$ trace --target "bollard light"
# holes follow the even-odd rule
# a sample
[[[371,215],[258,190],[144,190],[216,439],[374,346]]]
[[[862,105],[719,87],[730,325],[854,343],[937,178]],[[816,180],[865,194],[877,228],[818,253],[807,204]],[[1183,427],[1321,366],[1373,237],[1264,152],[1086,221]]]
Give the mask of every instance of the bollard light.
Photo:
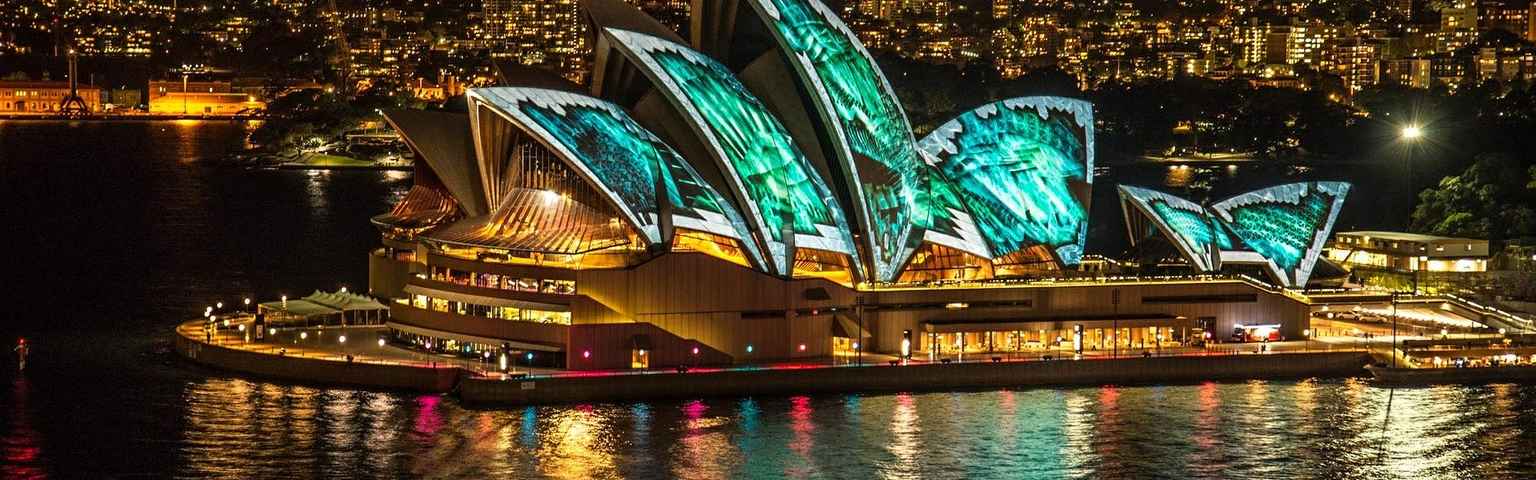
[[[338,338],[338,342],[342,344],[345,344],[346,340],[346,336],[341,334]]]
[[[589,358],[590,358],[591,354],[590,350],[584,350],[582,355],[584,359]]]
[[[301,332],[300,335],[300,339],[302,340],[307,339],[307,332]]]
[[[753,345],[749,344],[746,347],[746,351],[747,353],[751,353],[755,350],[754,349]]]
[[[378,346],[380,347],[384,347],[387,341],[383,338],[379,338],[377,342]]]
[[[806,345],[802,343],[798,345],[798,350],[803,352],[804,351],[807,349]]]

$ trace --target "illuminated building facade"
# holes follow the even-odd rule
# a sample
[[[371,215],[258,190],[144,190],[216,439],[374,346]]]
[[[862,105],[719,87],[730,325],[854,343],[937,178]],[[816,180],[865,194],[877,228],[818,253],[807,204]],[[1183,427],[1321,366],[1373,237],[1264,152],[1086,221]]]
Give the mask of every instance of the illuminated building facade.
[[[1024,97],[994,102],[960,115],[918,140],[887,81],[849,28],[818,0],[744,0],[695,3],[689,40],[620,0],[595,0],[584,3],[595,50],[590,86],[577,85],[547,71],[510,64],[499,67],[503,86],[469,89],[467,114],[392,110],[385,115],[417,155],[415,185],[391,212],[374,217],[384,246],[370,254],[370,291],[392,300],[390,325],[397,339],[429,350],[477,356],[509,349],[533,365],[604,369],[852,357],[856,351],[946,356],[983,352],[1080,352],[1114,348],[1150,348],[1245,324],[1271,324],[1299,337],[1309,308],[1274,287],[1245,278],[1113,279],[1086,276],[1078,270],[1086,237],[1094,155],[1092,107],[1084,101],[1052,97]],[[1237,198],[1220,214],[1244,217],[1256,208]],[[765,33],[738,39],[737,30]]]
[[[1261,266],[1276,283],[1291,287],[1302,287],[1306,285],[1317,259],[1322,252],[1350,186],[1341,182],[1305,182],[1275,186],[1242,194],[1205,206],[1158,191],[1122,185],[1119,189],[1127,225],[1133,244],[1155,234],[1160,234],[1174,245],[1185,260],[1198,271],[1209,272],[1220,270],[1223,264],[1249,264]]]
[[[1448,237],[1398,232],[1374,231],[1339,232],[1329,247],[1327,256],[1330,260],[1350,268],[1376,269],[1403,272],[1460,272],[1465,273],[1486,272],[1491,254],[1488,240]]]
[[[66,81],[22,81],[0,80],[0,113],[15,114],[46,113],[57,113],[63,100],[70,94],[70,84]],[[77,92],[90,111],[100,111],[102,95],[100,89],[90,85],[80,85]]]

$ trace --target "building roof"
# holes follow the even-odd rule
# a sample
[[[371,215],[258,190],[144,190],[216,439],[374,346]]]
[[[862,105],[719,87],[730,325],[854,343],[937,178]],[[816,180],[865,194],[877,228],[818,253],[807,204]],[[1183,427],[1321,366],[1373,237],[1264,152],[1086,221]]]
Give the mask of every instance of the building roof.
[[[71,84],[67,81],[43,81],[21,80],[0,80],[0,88],[10,88],[14,89],[25,88],[54,89],[68,89]],[[78,89],[92,89],[97,88],[93,84],[82,83],[78,85]]]
[[[384,112],[385,118],[418,153],[456,199],[468,216],[489,214],[488,203],[483,193],[481,176],[474,150],[468,120],[465,114],[416,110],[392,109]]]
[[[1035,246],[1045,246],[1062,266],[1078,264],[1086,238],[1093,165],[1091,105],[1084,101],[1057,97],[1022,97],[990,103],[963,114],[941,125],[920,142],[921,149],[933,159],[940,175],[952,183],[995,258]],[[952,233],[960,220],[944,214],[955,209],[936,204],[928,207],[937,218],[930,221],[930,231]],[[948,246],[986,256],[960,244]]]
[[[421,234],[424,240],[488,248],[577,254],[621,245],[652,251],[677,239],[675,232],[701,232],[737,240],[757,270],[778,276],[813,275],[808,257],[823,255],[855,282],[896,282],[921,250],[935,245],[958,250],[995,265],[1017,265],[1021,255],[1059,268],[1075,264],[1083,249],[1093,166],[1092,108],[1087,102],[1055,97],[1023,97],[990,104],[956,117],[920,143],[882,72],[853,33],[822,0],[748,0],[706,3],[694,11],[695,46],[622,0],[582,0],[597,35],[590,95],[546,71],[498,63],[499,79],[513,88],[471,89],[470,134],[456,133],[464,153],[434,154],[428,146],[450,120],[391,118],[469,213],[468,219]],[[944,269],[943,274],[995,276],[998,269]],[[547,190],[563,200],[537,203]],[[464,164],[445,167],[445,158],[463,159]],[[475,189],[459,178],[475,174]]]
[[[721,63],[678,43],[637,32],[608,28],[603,33],[645,74],[711,149],[712,156],[742,201],[749,222],[755,223],[776,272],[791,273],[792,254],[789,245],[858,256],[842,207],[778,118]]]
[[[1262,266],[1281,284],[1294,287],[1304,286],[1309,278],[1350,188],[1350,184],[1339,182],[1300,182],[1274,186],[1241,194],[1205,207],[1165,193],[1123,185],[1119,188],[1128,225],[1133,223],[1133,210],[1148,219],[1179,248],[1180,252],[1197,270],[1212,271],[1219,269],[1223,263],[1253,264]],[[1139,240],[1136,229],[1128,229],[1133,242]]]
[[[1404,232],[1378,231],[1349,231],[1347,232],[1338,232],[1337,235],[1344,235],[1360,237],[1369,237],[1373,239],[1390,240],[1423,243],[1459,243],[1468,242],[1472,243],[1481,242],[1487,243],[1489,240],[1457,237],[1450,237]]]
[[[578,254],[629,244],[628,228],[619,221],[596,210],[552,191],[521,188],[513,188],[506,194],[504,202],[493,214],[465,219],[425,235],[428,239],[451,244],[492,247],[515,251],[561,254]]]

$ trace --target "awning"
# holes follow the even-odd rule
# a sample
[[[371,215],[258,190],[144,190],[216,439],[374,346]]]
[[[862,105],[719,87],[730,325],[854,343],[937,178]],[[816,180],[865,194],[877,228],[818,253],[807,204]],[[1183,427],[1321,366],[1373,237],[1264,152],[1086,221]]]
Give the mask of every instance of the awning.
[[[857,332],[860,339],[867,338],[872,336],[868,330],[860,328],[857,321],[845,315],[839,314],[834,316],[834,320],[832,326],[832,336],[842,338],[855,338],[854,333]]]
[[[561,347],[519,341],[433,330],[395,322],[386,322],[386,327],[406,333],[442,339],[449,339],[463,343],[476,343],[490,345],[500,345],[504,343],[517,350],[532,350],[548,352],[561,352],[565,350]]]
[[[448,300],[469,304],[496,307],[510,307],[522,309],[563,312],[570,312],[570,307],[566,305],[520,300],[456,292],[426,287],[418,285],[407,285],[403,288],[405,293],[413,295],[422,295],[432,298]]]
[[[295,316],[305,316],[303,317],[326,315],[341,313],[341,310],[300,299],[293,299],[285,302],[281,301],[264,302],[259,305],[266,310],[276,311]]]
[[[341,291],[328,293],[316,291],[302,299],[308,302],[344,311],[373,310],[387,310],[388,307],[367,296]]]
[[[954,319],[932,320],[923,322],[924,331],[935,333],[1010,331],[1066,330],[1080,324],[1086,329],[1111,328],[1172,327],[1199,327],[1197,320],[1169,315],[1151,314],[1144,315],[1065,316],[1040,318],[986,319]]]

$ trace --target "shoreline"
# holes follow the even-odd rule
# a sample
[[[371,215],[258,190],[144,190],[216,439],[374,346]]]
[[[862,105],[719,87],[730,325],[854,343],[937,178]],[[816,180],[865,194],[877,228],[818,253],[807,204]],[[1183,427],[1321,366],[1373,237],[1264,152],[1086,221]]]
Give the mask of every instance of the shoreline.
[[[947,391],[1000,388],[1123,385],[1195,384],[1211,381],[1229,381],[1356,377],[1368,374],[1364,367],[1372,361],[1366,351],[1353,351],[1196,355],[1137,358],[891,365],[699,368],[685,374],[668,371],[632,372],[575,372],[568,374],[505,379],[481,376],[476,372],[447,364],[430,366],[365,360],[348,362],[335,355],[281,355],[225,346],[197,339],[200,322],[194,321],[177,326],[173,348],[180,357],[204,366],[264,378],[305,383],[438,393],[455,393],[465,404],[493,406],[819,393],[869,393],[911,391]]]

